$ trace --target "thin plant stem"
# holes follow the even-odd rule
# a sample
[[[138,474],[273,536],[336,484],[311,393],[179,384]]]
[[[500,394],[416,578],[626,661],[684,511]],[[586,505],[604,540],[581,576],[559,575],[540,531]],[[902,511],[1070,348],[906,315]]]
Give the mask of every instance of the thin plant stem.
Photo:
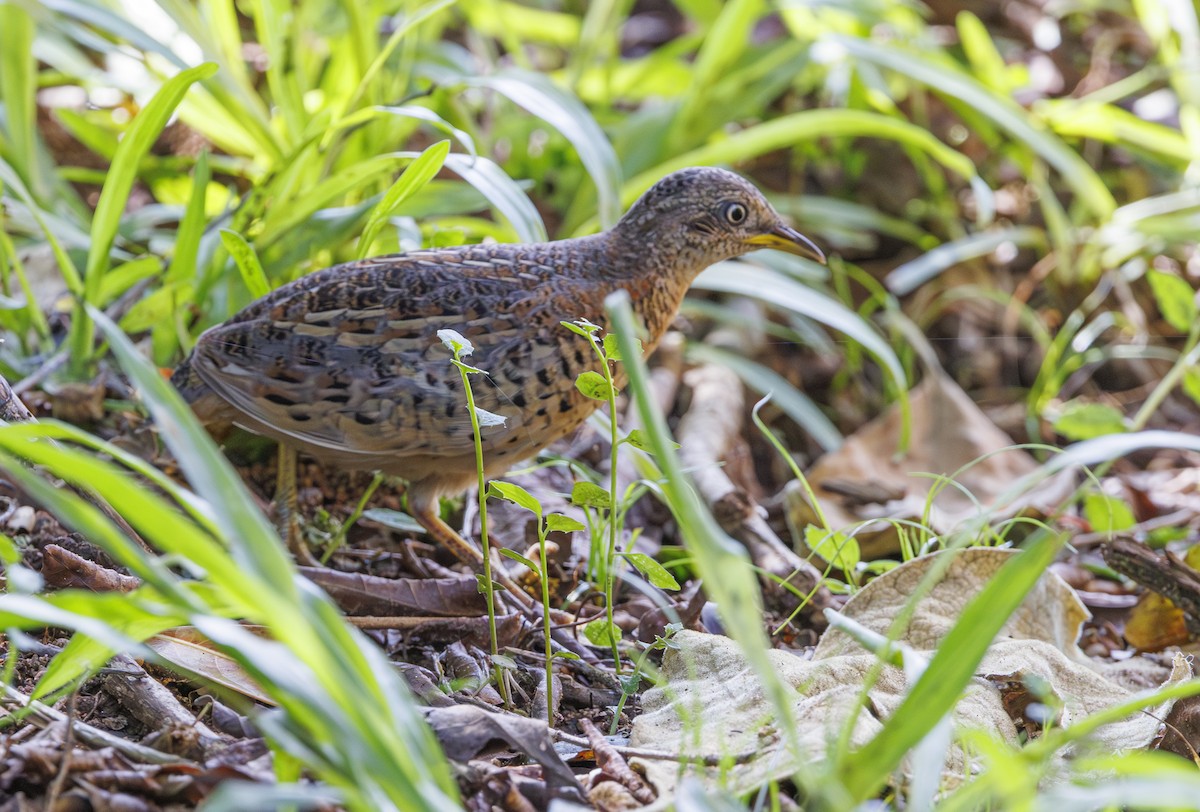
[[[356,505],[354,509],[327,544],[320,558],[320,563],[325,564],[333,553],[343,545],[350,528],[357,522],[364,512],[366,505],[381,485],[384,479],[384,475],[376,472],[371,482]]]
[[[547,706],[547,725],[554,727],[554,710],[553,671],[554,651],[552,645],[552,629],[550,611],[550,599],[548,569],[547,540],[548,528],[546,520],[538,516],[538,526],[540,565],[541,599],[543,610],[543,631],[545,651],[545,671]]]
[[[499,653],[495,614],[495,601],[486,505],[487,497],[480,426],[469,376],[469,369],[460,359],[461,347],[456,345],[453,350],[455,365],[458,369],[464,386],[469,416],[471,422],[476,461],[478,492],[478,505],[481,528],[481,542],[483,558],[483,569],[482,582],[487,608],[490,647],[494,676],[500,693],[506,706],[512,706],[503,672],[497,658]]]
[[[1200,360],[1200,323],[1190,329],[1185,348],[1179,358],[1150,394],[1131,421],[1130,431],[1139,431],[1144,429],[1150,418],[1170,393],[1179,383],[1188,369],[1193,368]]]
[[[600,341],[594,334],[590,336],[593,348],[601,363],[602,372],[607,383],[607,400],[610,417],[610,477],[608,518],[609,536],[605,564],[605,589],[606,623],[614,661],[614,669],[617,675],[621,675],[621,663],[618,636],[615,629],[613,606],[614,600],[616,555],[620,518],[617,508],[618,492],[618,458],[620,441],[616,407],[616,389],[610,361]]]

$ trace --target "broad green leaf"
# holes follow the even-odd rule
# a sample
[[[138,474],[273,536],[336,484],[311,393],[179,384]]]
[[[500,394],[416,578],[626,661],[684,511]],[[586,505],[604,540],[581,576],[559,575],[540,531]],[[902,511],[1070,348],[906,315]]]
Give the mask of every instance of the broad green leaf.
[[[1172,274],[1150,269],[1146,274],[1158,308],[1164,318],[1173,328],[1185,334],[1191,331],[1196,324],[1197,317],[1196,292],[1188,282]]]
[[[573,532],[585,530],[586,526],[574,518],[558,513],[552,513],[546,516],[546,528],[548,532]]]
[[[616,391],[602,374],[593,370],[589,370],[580,374],[576,380],[576,388],[587,397],[594,400],[607,401],[612,397],[616,395]]]
[[[601,618],[587,623],[583,628],[584,634],[590,643],[599,647],[610,647],[621,640],[621,632],[620,628],[608,623],[607,619]]]
[[[585,507],[610,508],[612,503],[610,495],[608,491],[590,482],[582,481],[574,483],[571,495],[571,503],[578,506]]]
[[[807,525],[805,529],[805,543],[816,556],[847,573],[851,573],[855,571],[861,559],[859,545],[856,539],[841,532],[831,531],[815,525]]]
[[[1071,440],[1084,440],[1127,431],[1124,416],[1119,410],[1106,404],[1075,400],[1064,405],[1061,413],[1053,423],[1055,431]]]
[[[1129,505],[1123,500],[1101,493],[1089,493],[1084,498],[1083,513],[1095,533],[1107,534],[1127,530],[1137,524],[1136,519]]]
[[[679,590],[679,585],[675,578],[658,562],[651,557],[643,553],[623,553],[622,555],[640,572],[644,575],[651,584],[658,588],[668,590]]]
[[[540,518],[543,510],[541,503],[523,487],[509,482],[498,480],[494,480],[489,483],[489,496],[494,496],[511,502],[531,512]]]
[[[614,334],[608,333],[603,336],[603,350],[606,357],[611,361],[622,361],[619,345]],[[638,346],[640,352],[642,347],[639,339]]]
[[[240,234],[228,229],[221,229],[220,234],[222,243],[233,259],[244,283],[252,298],[257,299],[266,295],[272,290],[254,247]]]

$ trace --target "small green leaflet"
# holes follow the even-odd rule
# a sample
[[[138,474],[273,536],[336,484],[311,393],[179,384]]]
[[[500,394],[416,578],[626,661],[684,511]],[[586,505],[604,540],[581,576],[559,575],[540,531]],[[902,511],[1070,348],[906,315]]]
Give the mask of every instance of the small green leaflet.
[[[583,629],[585,637],[595,646],[610,647],[621,639],[621,630],[617,627],[608,623],[607,619],[601,618],[585,624]]]
[[[815,525],[810,525],[805,528],[805,542],[815,555],[846,572],[854,572],[861,559],[859,545],[856,539],[839,532],[832,532]]]
[[[615,334],[611,333],[606,333],[603,338],[603,350],[606,357],[611,361],[621,361],[623,360]],[[643,346],[640,340],[636,340],[639,353],[641,352]]]
[[[1123,433],[1127,430],[1122,412],[1113,407],[1105,404],[1074,400],[1064,405],[1061,413],[1054,422],[1054,430],[1070,440],[1086,440],[1113,434]]]
[[[585,507],[609,508],[611,504],[610,492],[592,483],[580,481],[572,487],[571,500],[572,504]]]
[[[517,561],[525,566],[540,578],[540,568],[537,563],[525,556],[513,550],[505,548],[499,548],[499,554],[510,559]]]
[[[1089,493],[1084,498],[1083,514],[1096,533],[1107,534],[1127,530],[1136,524],[1136,519],[1130,507],[1122,500],[1100,493]]]
[[[644,575],[653,586],[667,590],[679,590],[679,584],[669,571],[651,557],[643,553],[623,553],[624,557],[640,572]]]
[[[610,397],[616,395],[616,390],[611,386],[603,375],[598,372],[590,370],[580,374],[576,380],[576,388],[587,397],[594,400],[607,401]]]
[[[497,497],[511,502],[541,517],[543,509],[541,503],[525,489],[518,485],[500,480],[490,482],[488,495]]]
[[[649,454],[654,454],[654,449],[648,435],[641,429],[634,429],[621,441]],[[682,448],[678,443],[671,441],[670,444],[673,448],[677,449]]]
[[[1189,333],[1197,319],[1197,308],[1194,290],[1188,282],[1175,275],[1151,269],[1146,274],[1157,305],[1165,320],[1174,328],[1182,333]]]
[[[585,525],[573,518],[559,513],[551,513],[546,518],[546,528],[548,532],[573,532],[587,529]]]
[[[1184,376],[1182,382],[1182,389],[1195,403],[1200,404],[1200,370],[1193,368],[1189,368],[1184,371]]]

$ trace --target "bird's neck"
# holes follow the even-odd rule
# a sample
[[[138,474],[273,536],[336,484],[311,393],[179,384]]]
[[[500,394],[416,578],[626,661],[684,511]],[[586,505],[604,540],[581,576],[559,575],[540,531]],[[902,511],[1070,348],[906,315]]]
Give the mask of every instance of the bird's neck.
[[[633,311],[645,326],[647,353],[657,345],[674,319],[691,283],[707,264],[702,258],[693,257],[691,250],[684,246],[665,246],[654,240],[641,240],[637,236],[622,233],[619,226],[597,237],[604,238],[606,280],[612,291],[623,289],[629,293]]]

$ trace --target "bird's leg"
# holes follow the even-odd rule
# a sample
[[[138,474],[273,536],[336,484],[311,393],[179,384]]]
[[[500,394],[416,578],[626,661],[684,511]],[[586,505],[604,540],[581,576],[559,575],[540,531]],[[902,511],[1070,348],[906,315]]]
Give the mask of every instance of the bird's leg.
[[[484,557],[480,549],[463,538],[441,519],[436,508],[437,498],[427,498],[417,493],[415,488],[409,488],[409,510],[416,520],[423,526],[433,539],[447,548],[460,560],[469,565],[478,572],[483,572]],[[501,564],[494,559],[492,563],[492,572],[493,580],[500,584],[511,594],[513,599],[527,608],[533,605],[533,599],[506,574]]]
[[[296,471],[298,463],[298,456],[296,450],[280,442],[278,446],[277,469],[277,477],[274,507],[289,549],[300,565],[313,567],[320,566],[303,539],[300,523],[297,499]]]

